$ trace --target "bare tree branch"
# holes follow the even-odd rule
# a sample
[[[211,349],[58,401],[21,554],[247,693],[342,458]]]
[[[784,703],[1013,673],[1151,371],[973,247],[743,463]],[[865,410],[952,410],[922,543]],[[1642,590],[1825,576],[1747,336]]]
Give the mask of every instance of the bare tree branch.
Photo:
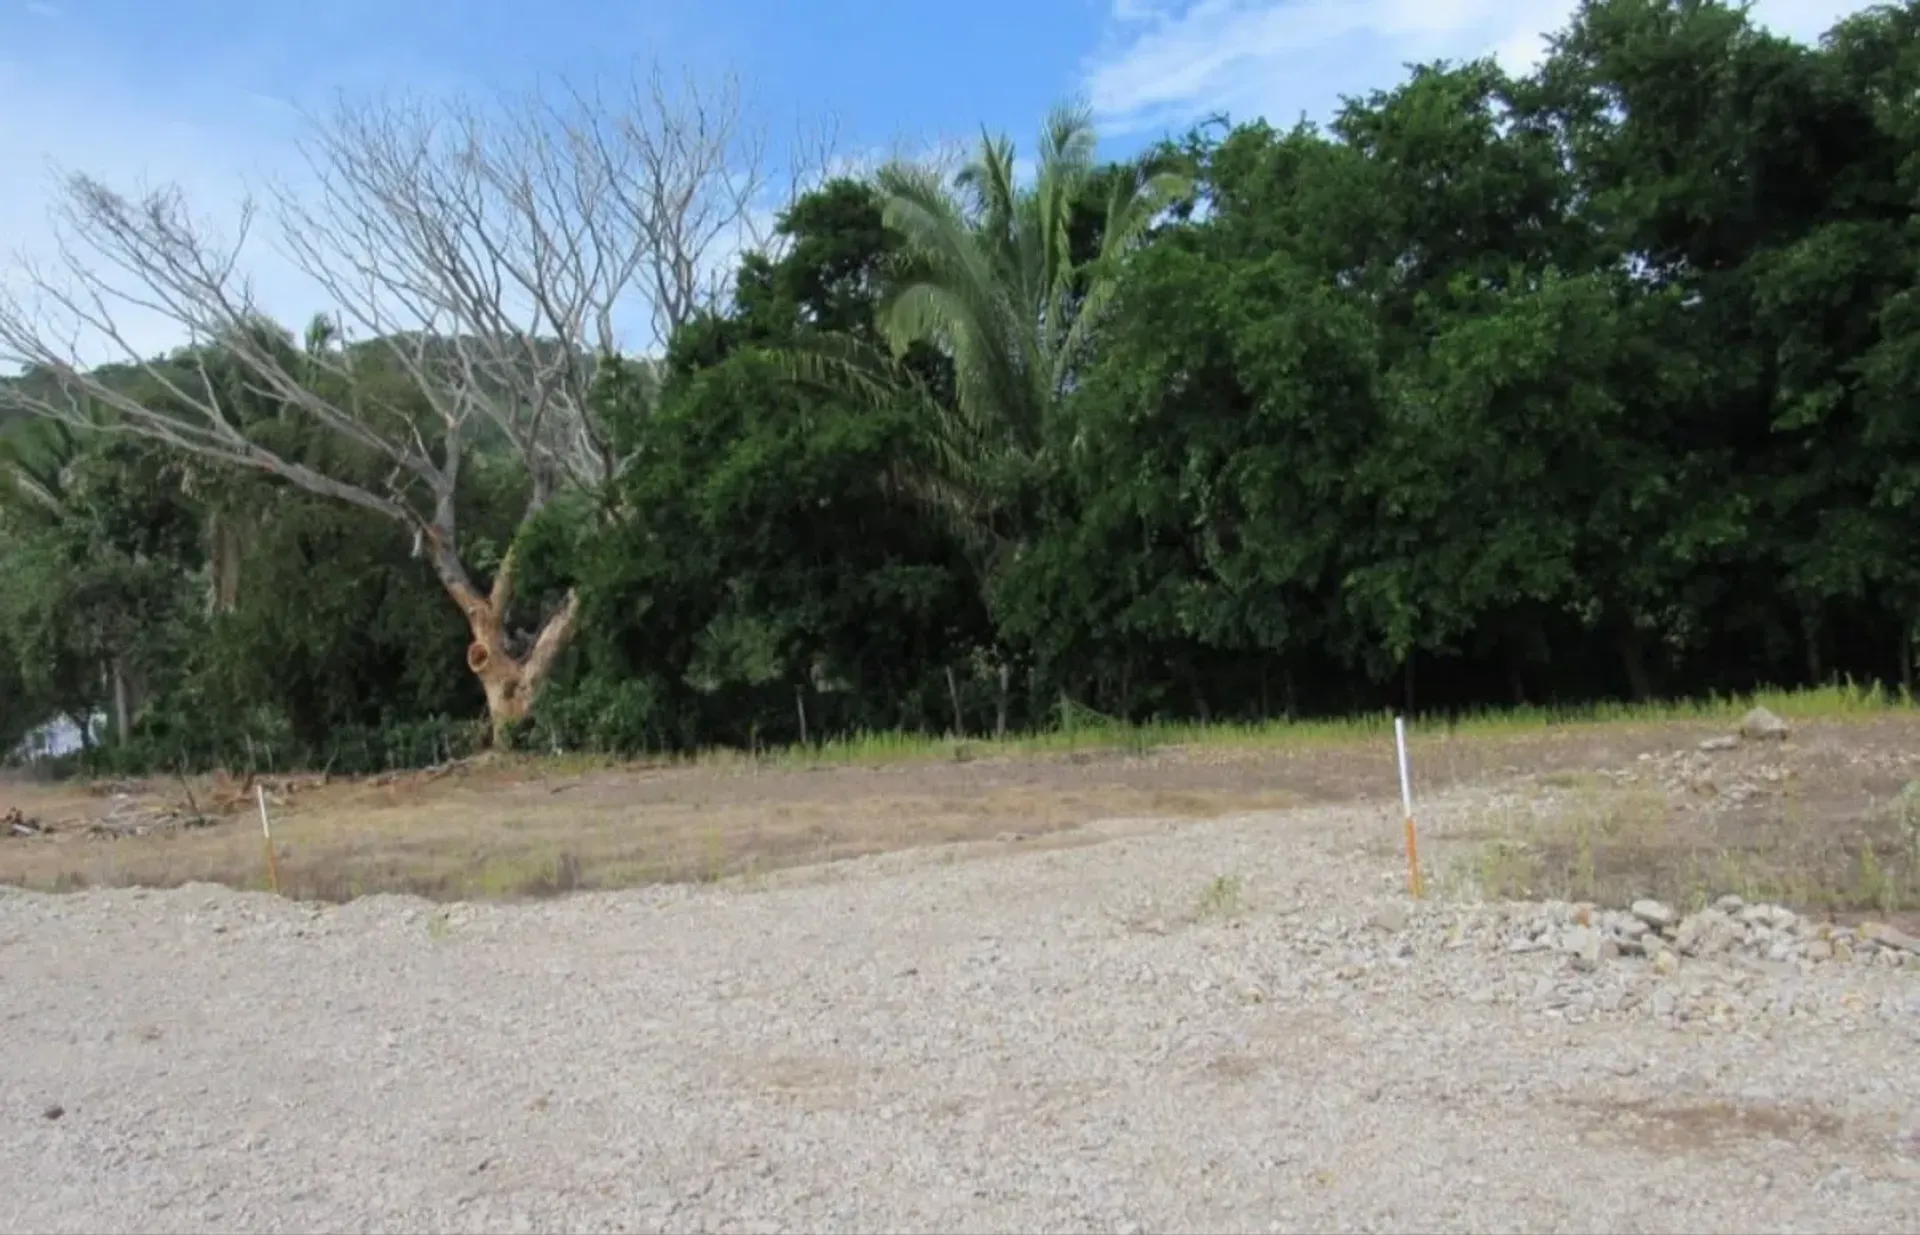
[[[605,483],[619,468],[589,400],[596,357],[635,342],[654,354],[695,312],[722,307],[740,249],[771,242],[774,209],[820,181],[832,154],[830,134],[795,141],[783,198],[769,201],[773,180],[763,135],[749,123],[736,80],[708,88],[688,78],[673,89],[657,65],[615,95],[566,87],[482,107],[468,100],[345,102],[309,121],[304,182],[274,184],[268,196],[274,243],[327,301],[328,346],[311,347],[294,367],[262,320],[240,260],[259,217],[258,202],[242,202],[239,234],[224,243],[170,188],[128,197],[82,174],[65,178],[59,195],[60,249],[51,269],[23,263],[20,294],[0,293],[0,356],[51,377],[58,397],[35,396],[28,411],[93,426],[110,409],[116,427],[231,463],[269,470],[304,487],[452,533],[450,504],[462,451],[480,421],[502,433],[529,472],[536,509],[561,485]],[[193,357],[214,344],[246,373],[246,392],[300,413],[393,465],[397,491],[371,491],[318,475],[254,442],[212,381],[183,381],[183,356],[157,360],[138,354],[124,326],[131,314],[155,316],[177,329]],[[147,406],[81,364],[82,340],[104,345],[166,392],[165,407]],[[412,407],[365,404],[355,344],[372,344],[403,376]],[[622,340],[620,325],[644,319],[644,339]],[[423,493],[433,509],[413,509],[404,496]]]
[[[773,227],[779,210],[826,180],[838,143],[837,123],[796,126],[785,161],[777,171],[769,162],[767,132],[749,120],[737,77],[729,77],[708,91],[690,77],[673,86],[656,63],[643,80],[636,75],[616,102],[574,92],[576,114],[590,121],[568,129],[580,149],[596,154],[644,254],[640,275],[652,307],[651,351],[663,350],[674,330],[698,313],[725,308],[739,255],[746,250],[770,250],[779,241]]]
[[[833,159],[829,132],[799,140],[777,174],[735,81],[670,83],[657,65],[613,93],[564,86],[482,105],[471,100],[342,102],[308,122],[305,176],[240,204],[239,226],[225,239],[169,188],[126,195],[80,173],[58,183],[55,254],[38,262],[23,258],[0,285],[0,362],[21,365],[30,379],[0,385],[0,402],[69,425],[136,434],[216,462],[268,472],[306,490],[377,512],[409,527],[446,588],[493,645],[513,594],[511,553],[483,594],[460,562],[456,497],[463,460],[482,431],[498,432],[530,479],[529,518],[563,486],[603,486],[623,468],[591,398],[597,359],[626,350],[659,354],[674,330],[700,312],[724,307],[741,250],[773,241],[776,211],[823,179]],[[300,347],[264,315],[243,265],[260,223],[273,223],[268,241],[312,283],[325,307]],[[334,475],[265,443],[255,422],[290,417],[319,427],[378,466]],[[132,322],[155,317],[179,337],[180,351],[155,359],[135,346]],[[116,366],[87,363],[104,346]],[[622,339],[621,329],[639,323],[641,339]]]

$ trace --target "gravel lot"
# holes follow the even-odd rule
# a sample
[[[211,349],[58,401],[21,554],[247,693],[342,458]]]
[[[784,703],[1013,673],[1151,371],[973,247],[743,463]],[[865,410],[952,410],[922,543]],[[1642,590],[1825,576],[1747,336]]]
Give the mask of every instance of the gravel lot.
[[[716,887],[678,887],[491,908],[376,897],[332,909],[203,886],[51,896],[0,891],[1,1228],[7,1231],[724,1230],[1900,1231],[1920,1227],[1920,961],[1768,962],[1734,954],[1685,960],[1671,975],[1634,956],[1588,968],[1558,949],[1510,950],[1540,909],[1404,901],[1389,808],[1322,808],[1193,824],[1106,823],[1084,845],[1013,854],[926,849]],[[1433,852],[1488,807],[1486,794],[1455,793],[1424,811]]]

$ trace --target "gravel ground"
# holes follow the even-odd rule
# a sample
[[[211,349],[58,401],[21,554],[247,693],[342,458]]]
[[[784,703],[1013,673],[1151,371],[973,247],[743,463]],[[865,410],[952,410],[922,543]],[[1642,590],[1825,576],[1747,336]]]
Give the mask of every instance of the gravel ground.
[[[1,1228],[7,1231],[708,1230],[1895,1231],[1920,1229],[1920,971],[1887,948],[1847,963],[1690,956],[1669,974],[1638,955],[1588,960],[1547,945],[1516,951],[1554,911],[1400,897],[1389,813],[1368,806],[1190,823],[1113,822],[1093,845],[990,857],[948,850],[898,854],[737,885],[594,895],[523,906],[454,906],[383,897],[325,909],[207,887],[49,896],[0,891]],[[1427,810],[1433,850],[1489,802],[1463,793]]]

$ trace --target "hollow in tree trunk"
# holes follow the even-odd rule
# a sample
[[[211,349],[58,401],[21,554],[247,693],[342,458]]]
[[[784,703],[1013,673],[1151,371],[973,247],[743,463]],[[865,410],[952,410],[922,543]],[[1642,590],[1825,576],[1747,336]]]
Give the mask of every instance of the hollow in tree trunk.
[[[510,743],[513,726],[526,719],[572,635],[578,615],[578,593],[569,590],[560,608],[544,619],[525,655],[514,656],[507,635],[506,623],[514,596],[516,555],[511,548],[502,559],[489,592],[483,595],[469,580],[461,564],[441,536],[429,530],[425,538],[438,577],[465,617],[472,637],[466,653],[467,666],[480,682],[485,696],[495,749],[503,749]]]
[[[570,592],[562,608],[544,622],[529,653],[516,659],[508,647],[501,615],[486,604],[467,612],[472,636],[466,655],[468,667],[480,681],[486,699],[495,747],[505,747],[512,727],[529,716],[533,704],[571,634],[577,610],[577,596]]]

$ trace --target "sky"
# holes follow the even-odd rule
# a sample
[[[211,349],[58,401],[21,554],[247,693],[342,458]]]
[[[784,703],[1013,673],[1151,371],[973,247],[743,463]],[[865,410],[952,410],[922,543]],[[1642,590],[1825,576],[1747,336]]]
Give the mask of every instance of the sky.
[[[83,171],[119,188],[175,183],[208,219],[228,222],[251,185],[294,169],[301,108],[324,107],[333,96],[399,88],[430,94],[511,90],[555,74],[575,81],[624,72],[650,59],[706,77],[736,71],[773,134],[831,122],[849,155],[972,138],[983,126],[1026,145],[1050,104],[1076,95],[1093,106],[1108,154],[1121,154],[1214,112],[1277,122],[1328,118],[1343,97],[1395,85],[1408,63],[1492,55],[1521,70],[1540,55],[1542,34],[1564,25],[1573,0],[976,0],[962,7],[861,0],[547,0],[538,6],[497,0],[165,0],[0,0],[0,145],[9,160],[0,201],[0,248],[42,259],[54,251],[47,216],[54,170]],[[279,256],[258,247],[247,255],[264,305],[287,321],[302,322],[317,308],[315,291]],[[1755,19],[1781,33],[1810,41],[1865,0],[1756,0]],[[134,330],[139,347],[158,349],[176,342],[158,320]]]

